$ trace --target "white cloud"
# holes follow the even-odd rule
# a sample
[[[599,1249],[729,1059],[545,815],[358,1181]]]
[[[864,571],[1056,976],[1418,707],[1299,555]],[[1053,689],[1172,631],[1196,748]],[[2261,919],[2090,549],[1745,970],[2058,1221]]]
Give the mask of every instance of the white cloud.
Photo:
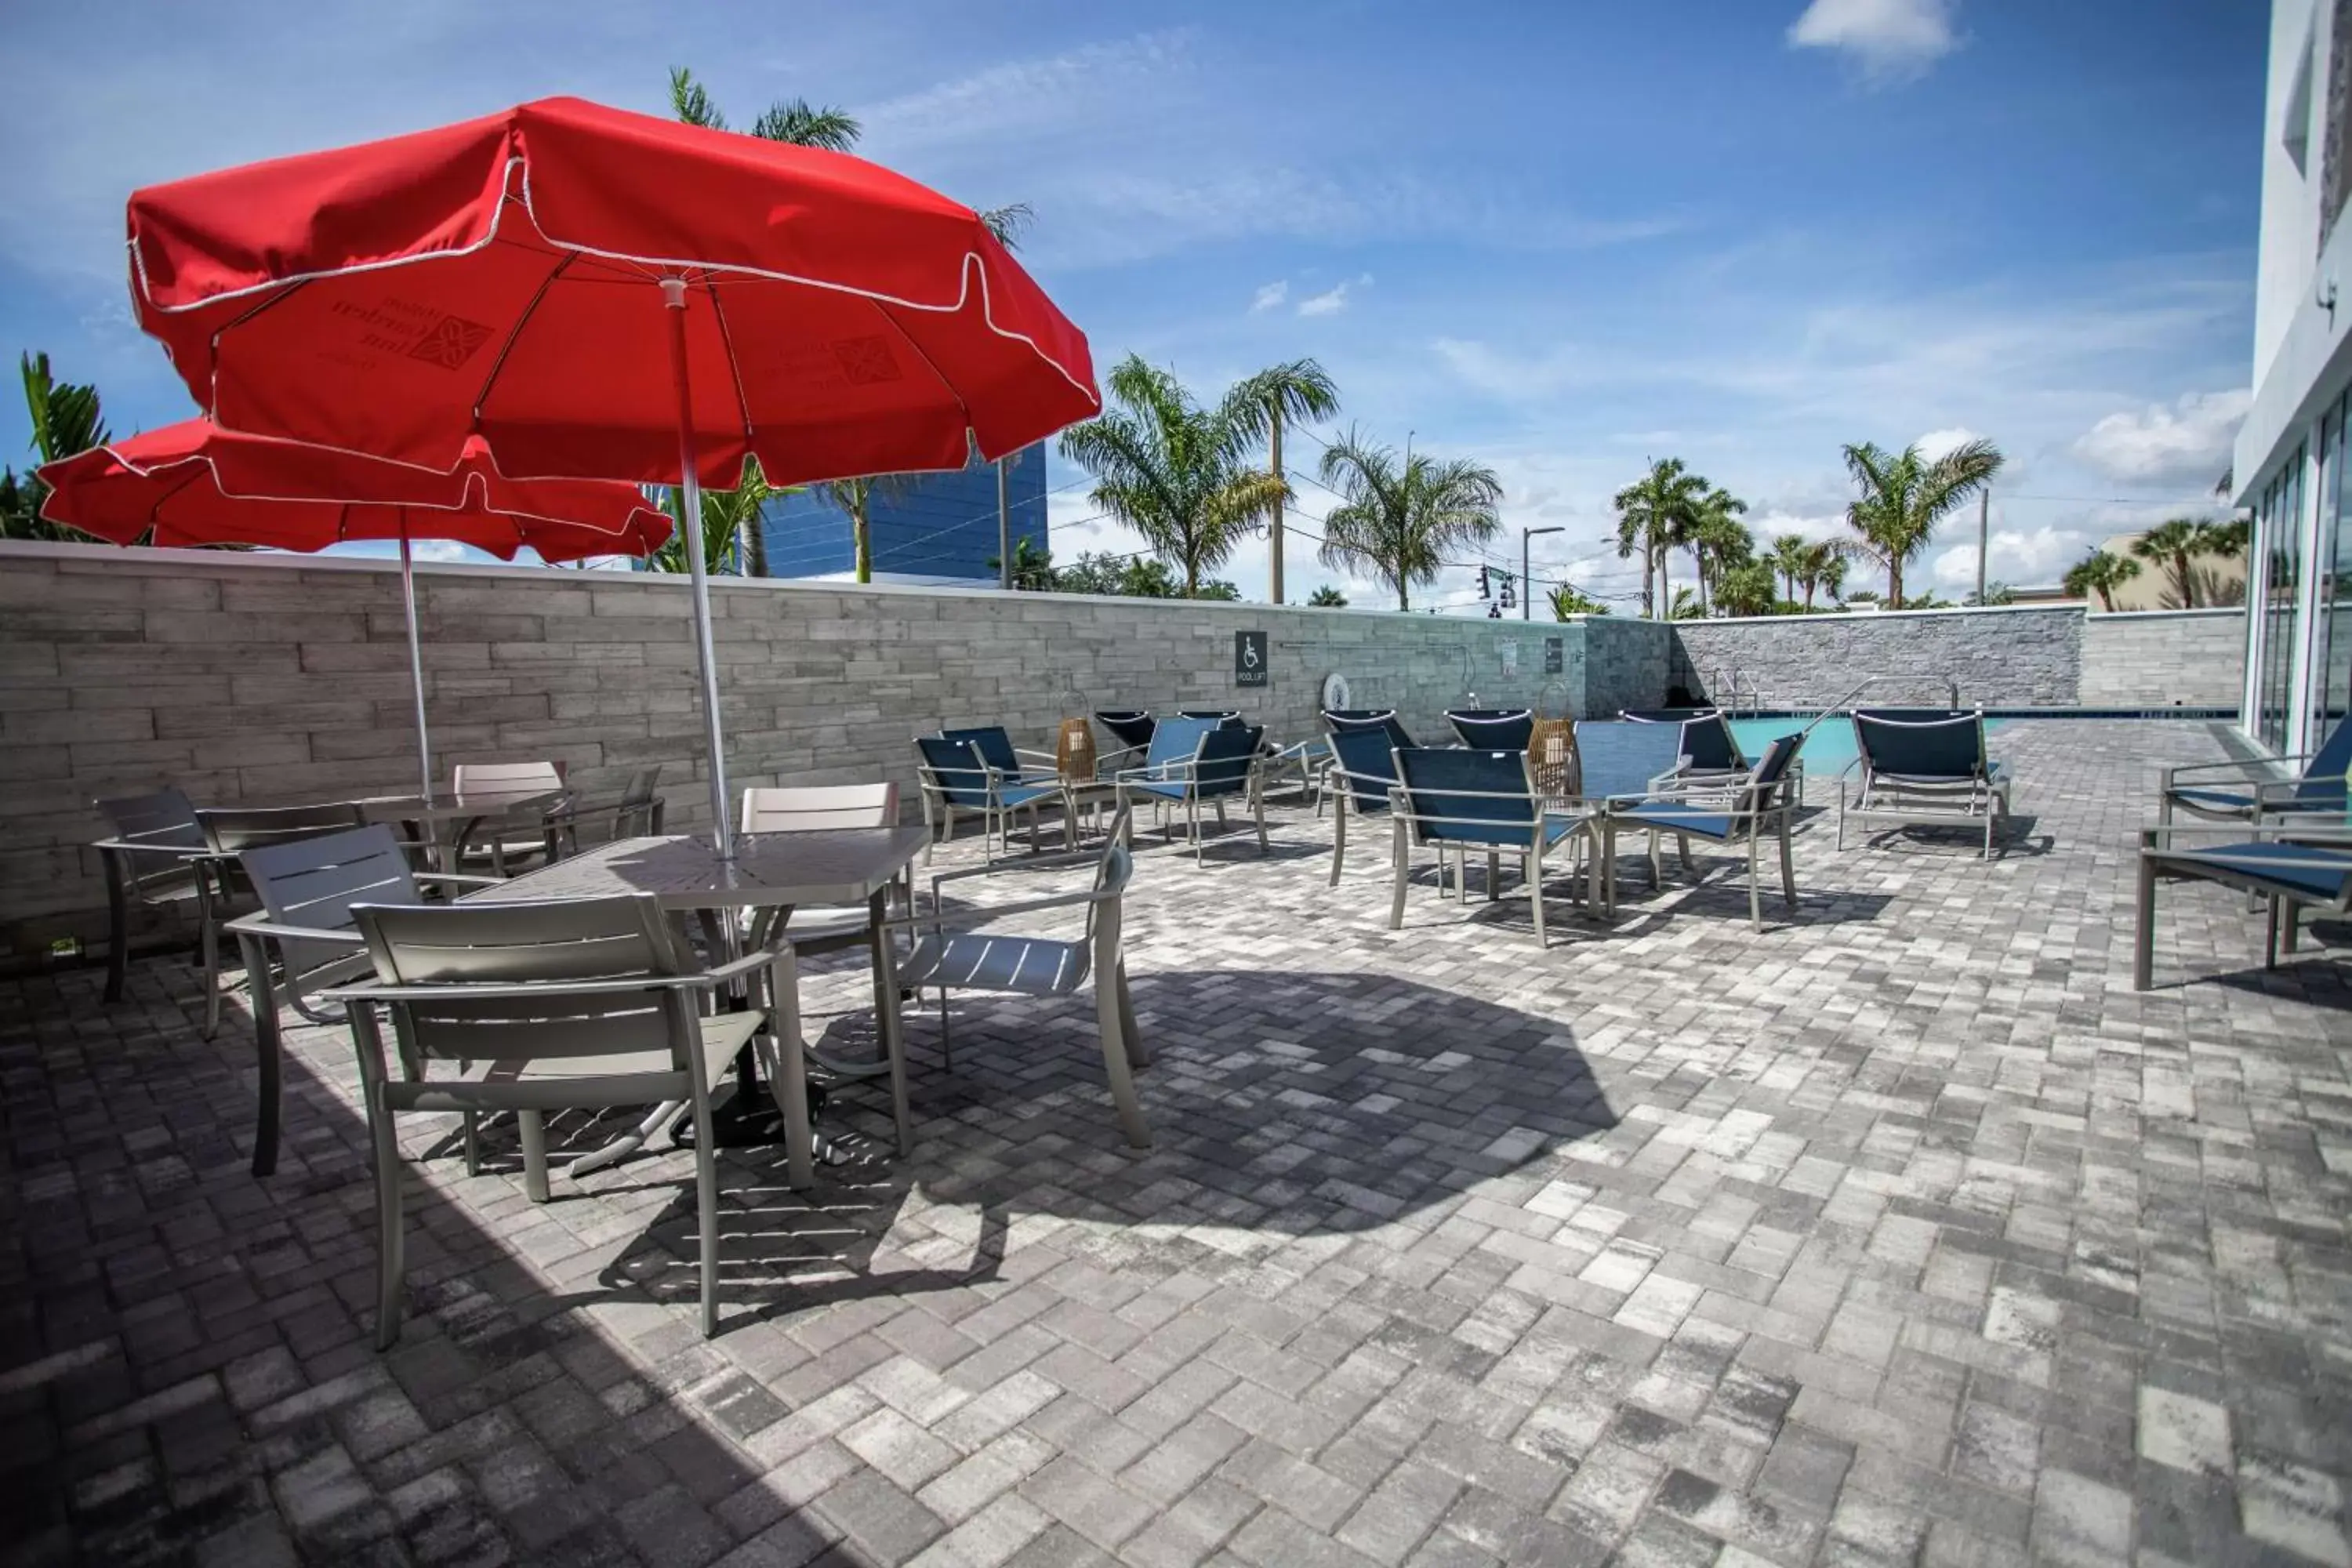
[[[1352,290],[1369,287],[1373,279],[1368,272],[1351,280],[1344,280],[1325,292],[1299,300],[1296,312],[1302,317],[1316,317],[1336,314],[1346,309]]]
[[[1954,0],[1812,0],[1789,29],[1788,37],[1791,47],[1829,48],[1850,53],[1869,80],[1881,83],[1916,77],[1960,44],[1949,19]]]
[[[1933,463],[1967,443],[1983,438],[1979,433],[1962,426],[1927,431],[1917,437],[1916,443],[1925,462]]]
[[[1287,279],[1279,279],[1274,282],[1262,286],[1255,291],[1251,308],[1252,312],[1261,312],[1279,307],[1286,300],[1289,289]]]
[[[2073,444],[2074,453],[2100,473],[2123,483],[2212,482],[2228,465],[2236,432],[2251,403],[2251,394],[2243,388],[2182,395],[2173,405],[2151,405],[2139,411],[2108,414]]]
[[[1987,551],[1987,582],[2034,586],[2053,582],[2085,550],[2088,539],[2079,531],[2045,525],[2032,530],[1997,528],[1990,532]],[[1943,550],[1934,558],[1932,580],[1937,588],[1974,592],[1977,574],[1977,549],[1972,531],[1967,542]]]

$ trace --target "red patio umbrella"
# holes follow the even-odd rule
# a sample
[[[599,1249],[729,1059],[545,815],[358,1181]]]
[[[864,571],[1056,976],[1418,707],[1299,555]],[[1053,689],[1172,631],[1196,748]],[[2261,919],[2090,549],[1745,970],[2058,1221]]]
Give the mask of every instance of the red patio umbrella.
[[[971,447],[993,459],[1099,411],[1087,342],[967,207],[865,161],[558,99],[434,131],[221,172],[135,192],[127,214],[134,303],[142,326],[164,342],[189,389],[224,428],[307,442],[448,472],[478,435],[500,472],[683,484],[688,517],[698,516],[698,483],[734,484],[750,455],[774,484],[964,465]],[[688,529],[717,843],[729,849],[729,815],[701,539]]]
[[[492,471],[478,441],[446,474],[282,441],[229,435],[199,417],[113,442],[40,468],[38,476],[52,488],[42,507],[43,517],[124,546],[145,538],[157,546],[248,545],[307,552],[351,540],[396,539],[399,542],[423,790],[428,800],[434,792],[411,549],[413,539],[456,541],[509,560],[524,546],[553,563],[602,555],[645,555],[666,542],[672,521],[629,483],[588,480],[509,481]]]

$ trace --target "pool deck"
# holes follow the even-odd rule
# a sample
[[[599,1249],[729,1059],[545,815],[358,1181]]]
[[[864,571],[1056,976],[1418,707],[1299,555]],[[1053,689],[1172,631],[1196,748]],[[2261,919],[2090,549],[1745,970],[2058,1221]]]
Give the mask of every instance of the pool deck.
[[[2221,754],[2203,723],[2046,721],[2001,731],[2025,822],[2009,855],[1983,864],[1964,840],[1896,837],[1837,853],[1825,813],[1798,840],[1799,911],[1757,933],[1726,858],[1703,887],[1626,878],[1627,908],[1605,929],[1554,900],[1550,950],[1533,947],[1524,900],[1444,901],[1426,869],[1391,932],[1384,829],[1328,889],[1329,823],[1280,807],[1268,858],[1237,830],[1196,869],[1187,850],[1143,849],[1129,903],[1135,998],[1156,1062],[1139,1079],[1156,1150],[1129,1154],[1102,1090],[1089,1002],[961,1001],[949,1073],[931,1013],[912,1015],[917,1153],[886,1158],[878,1096],[849,1089],[827,1117],[859,1152],[804,1202],[767,1159],[726,1156],[722,1335],[706,1343],[694,1323],[689,1162],[665,1152],[527,1201],[510,1144],[494,1139],[478,1178],[446,1152],[411,1165],[409,1322],[392,1353],[373,1350],[373,1206],[348,1039],[334,1029],[291,1032],[287,1153],[273,1179],[247,1175],[253,1066],[241,1002],[214,1042],[197,1037],[197,972],[174,957],[136,964],[127,1001],[105,1008],[95,971],[0,984],[7,1256],[0,1292],[0,1555],[12,1563],[1260,1564],[2352,1563],[2352,930],[2323,924],[2298,963],[2260,970],[2261,921],[2217,888],[2167,889],[2153,993],[2129,990],[2133,846],[2161,764]],[[833,969],[811,981],[812,1033],[850,1050],[868,1033],[857,973]]]

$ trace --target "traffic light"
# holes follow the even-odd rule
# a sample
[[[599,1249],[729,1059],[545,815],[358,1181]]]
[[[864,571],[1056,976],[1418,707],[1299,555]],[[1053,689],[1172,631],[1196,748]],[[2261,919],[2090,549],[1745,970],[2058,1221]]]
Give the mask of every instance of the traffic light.
[[[1488,568],[1482,566],[1480,572],[1478,597],[1484,599],[1492,597],[1491,593]]]

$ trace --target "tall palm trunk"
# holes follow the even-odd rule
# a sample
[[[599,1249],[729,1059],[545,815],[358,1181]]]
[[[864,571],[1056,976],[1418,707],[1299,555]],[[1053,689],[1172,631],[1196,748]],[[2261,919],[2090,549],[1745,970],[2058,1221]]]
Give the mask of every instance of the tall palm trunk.
[[[872,551],[867,503],[864,497],[860,496],[851,509],[854,544],[855,579],[858,584],[869,584],[872,580]]]

